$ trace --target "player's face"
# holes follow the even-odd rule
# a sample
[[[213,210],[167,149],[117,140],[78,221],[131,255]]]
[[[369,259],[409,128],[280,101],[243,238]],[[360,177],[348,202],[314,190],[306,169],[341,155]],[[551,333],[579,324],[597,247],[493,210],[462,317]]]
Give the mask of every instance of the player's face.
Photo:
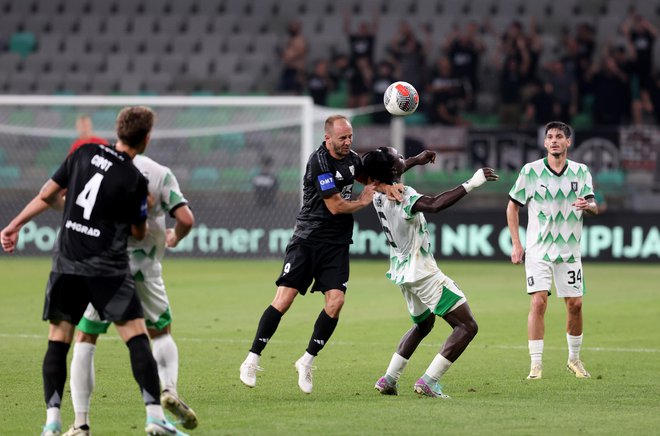
[[[397,150],[389,146],[387,152],[394,160],[392,166],[392,170],[395,180],[399,180],[400,176],[403,174],[405,167],[405,160],[403,156],[399,154]]]
[[[549,154],[555,157],[560,157],[567,154],[567,150],[571,144],[571,140],[565,136],[565,134],[559,129],[550,129],[546,134],[544,141],[544,145]]]
[[[334,121],[333,125],[329,131],[325,135],[326,146],[327,146],[332,156],[337,159],[342,159],[350,154],[353,136],[353,132],[352,125],[347,120],[339,119]]]

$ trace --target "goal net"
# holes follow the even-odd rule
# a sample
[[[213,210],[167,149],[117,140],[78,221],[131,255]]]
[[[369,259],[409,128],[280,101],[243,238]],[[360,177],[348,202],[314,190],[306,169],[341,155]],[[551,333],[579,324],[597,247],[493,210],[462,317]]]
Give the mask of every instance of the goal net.
[[[30,200],[66,157],[71,144],[76,138],[75,121],[82,113],[91,116],[95,135],[115,142],[114,124],[119,109],[129,105],[147,105],[154,109],[157,119],[146,155],[172,169],[196,217],[196,227],[174,252],[199,256],[236,257],[278,257],[288,241],[300,206],[302,177],[307,158],[322,137],[324,114],[316,113],[309,97],[146,97],[0,96],[0,223],[6,223]],[[48,211],[23,228],[18,250],[27,254],[50,254],[60,222],[60,213]]]

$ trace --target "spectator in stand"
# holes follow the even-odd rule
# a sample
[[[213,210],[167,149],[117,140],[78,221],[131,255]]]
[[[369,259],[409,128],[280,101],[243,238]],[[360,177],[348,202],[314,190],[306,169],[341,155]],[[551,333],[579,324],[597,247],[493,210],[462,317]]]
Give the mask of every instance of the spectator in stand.
[[[354,108],[366,106],[369,104],[371,96],[371,87],[373,80],[373,69],[369,61],[366,57],[358,57],[354,64],[350,65],[347,71],[348,79],[348,108]]]
[[[516,126],[520,123],[522,110],[522,95],[521,91],[528,73],[530,65],[530,58],[526,46],[526,42],[524,38],[520,37],[516,39],[518,46],[514,49],[510,46],[504,46],[505,52],[500,70],[500,108],[499,113],[500,121],[503,125],[512,126]]]
[[[652,106],[649,92],[652,86],[653,58],[653,47],[657,34],[657,29],[645,18],[636,12],[634,8],[631,8],[629,15],[622,25],[622,30],[633,52],[631,67],[631,72],[632,114],[635,124],[642,124],[644,112],[652,112]]]
[[[431,104],[428,110],[429,119],[434,123],[451,126],[463,126],[470,124],[460,116],[460,112],[465,109],[466,103],[466,88],[470,87],[468,78],[456,77],[453,73],[451,62],[447,56],[443,56],[438,59],[432,72],[427,91],[430,96]]]
[[[657,71],[652,80],[649,94],[653,112],[656,122],[656,123],[660,124],[660,71]]]
[[[575,63],[576,65],[576,76],[578,91],[578,110],[582,110],[582,102],[581,98],[590,92],[589,86],[587,78],[587,74],[593,62],[593,56],[596,46],[596,35],[594,27],[588,23],[580,23],[577,27],[575,41],[577,46]]]
[[[554,98],[559,105],[559,119],[569,122],[577,112],[577,103],[578,99],[577,86],[572,62],[565,63],[560,60],[556,60],[548,64],[545,68],[547,76],[545,78],[552,86]]]
[[[79,137],[71,144],[68,155],[71,155],[76,149],[85,144],[92,143],[105,145],[109,144],[107,140],[103,138],[94,135],[93,130],[93,123],[91,117],[86,114],[82,114],[77,117],[75,127]]]
[[[302,32],[302,24],[298,21],[293,21],[289,24],[288,31],[289,37],[285,44],[281,56],[283,67],[279,88],[280,92],[298,94],[302,92],[303,86],[304,69],[306,64],[307,43]]]
[[[533,83],[532,94],[526,105],[525,116],[525,124],[530,127],[533,126],[545,125],[553,120],[560,119],[559,114],[560,110],[559,106],[554,97],[553,88],[551,83],[537,78]]]
[[[383,96],[388,86],[396,80],[392,64],[386,61],[381,61],[378,65],[377,70],[371,85],[372,95],[372,104],[377,105],[383,105]],[[392,118],[385,109],[372,114],[372,122],[378,124],[388,124]]]
[[[589,75],[594,97],[593,114],[595,123],[599,126],[616,125],[624,121],[626,113],[626,107],[630,106],[628,97],[629,81],[628,75],[620,68],[614,56],[610,54],[605,57],[601,62],[600,66],[595,65]]]
[[[365,20],[361,21],[356,32],[352,32],[351,25],[351,14],[349,10],[344,11],[344,33],[348,35],[350,53],[349,55],[351,64],[356,64],[357,60],[361,58],[366,58],[370,65],[374,65],[375,36],[378,30],[379,16],[378,10],[374,9],[372,21],[371,24]]]
[[[400,22],[398,31],[394,33],[394,37],[387,48],[387,52],[389,60],[400,72],[405,81],[411,84],[417,89],[424,89],[426,65],[426,55],[431,42],[431,30],[430,26],[424,26],[425,38],[425,43],[420,42],[415,36],[410,25],[406,20]]]
[[[313,70],[307,79],[307,89],[310,95],[313,99],[315,105],[327,106],[328,93],[336,87],[333,79],[330,75],[328,65],[328,61],[324,59],[320,59],[314,62]]]
[[[475,100],[474,96],[478,91],[478,82],[477,77],[480,57],[485,48],[483,43],[478,36],[479,26],[475,21],[470,21],[461,32],[458,27],[454,26],[444,43],[443,49],[451,61],[451,69],[453,76],[462,79],[466,79],[469,86],[465,89],[467,103],[471,108]]]

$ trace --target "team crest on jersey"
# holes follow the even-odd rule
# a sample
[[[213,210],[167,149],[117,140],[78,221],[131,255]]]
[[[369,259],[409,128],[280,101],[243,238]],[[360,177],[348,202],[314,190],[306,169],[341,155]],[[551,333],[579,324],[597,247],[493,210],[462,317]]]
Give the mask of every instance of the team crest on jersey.
[[[343,177],[339,171],[336,171],[335,178],[337,180],[343,180]]]
[[[349,170],[352,176],[353,175],[354,177],[355,173],[355,170],[353,165],[350,165],[349,168]]]
[[[527,277],[527,280],[528,286],[533,286],[534,284],[534,278],[532,276],[528,276],[530,277]]]
[[[382,207],[383,203],[381,198],[379,197],[377,197],[374,202],[377,208],[378,207]]]
[[[578,182],[571,182],[571,187],[572,191],[577,192],[578,188]]]

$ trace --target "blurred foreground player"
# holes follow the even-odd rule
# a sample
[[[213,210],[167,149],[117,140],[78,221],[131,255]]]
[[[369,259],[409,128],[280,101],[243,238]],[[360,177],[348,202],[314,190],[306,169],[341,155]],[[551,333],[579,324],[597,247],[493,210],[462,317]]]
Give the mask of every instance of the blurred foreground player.
[[[139,240],[129,237],[128,248],[130,271],[135,281],[138,296],[145,314],[147,328],[152,341],[152,352],[157,364],[160,381],[163,391],[160,398],[161,404],[180,420],[184,428],[191,429],[197,427],[198,420],[194,411],[178,397],[177,387],[179,359],[177,346],[171,334],[172,316],[162,274],[161,260],[164,256],[166,247],[175,247],[190,231],[194,223],[194,217],[174,175],[170,169],[145,156],[139,155],[133,159],[134,164],[147,179],[152,206],[149,210],[147,219],[148,229],[145,239]],[[92,305],[88,306],[78,326],[78,333],[71,363],[71,390],[75,416],[74,426],[64,436],[88,435],[84,431],[89,431],[89,415],[91,395],[94,387],[94,355],[99,334],[106,333],[110,323],[102,320]],[[166,229],[166,212],[176,220],[174,228]]]
[[[75,328],[89,303],[95,307],[104,319],[114,322],[121,337],[128,347],[133,374],[142,394],[147,414],[145,431],[151,435],[177,435],[177,429],[166,420],[159,401],[160,393],[157,366],[151,352],[142,310],[129,269],[126,247],[129,234],[139,240],[144,238],[147,232],[147,181],[132,163],[132,159],[145,150],[149,141],[154,118],[153,112],[147,107],[127,107],[119,113],[116,125],[119,140],[114,147],[91,144],[80,148],[68,157],[37,195],[0,233],[0,239],[4,250],[11,253],[15,249],[21,227],[50,207],[63,208],[62,224],[53,257],[52,268],[46,290],[43,318],[49,320],[48,346],[43,363],[43,377],[47,416],[42,436],[58,436],[62,433],[60,408],[66,379],[66,359]],[[66,193],[66,199],[62,207],[61,201]]]
[[[489,167],[477,171],[471,179],[452,190],[433,196],[421,195],[407,185],[403,192],[403,202],[390,201],[377,192],[374,196],[373,203],[390,247],[390,266],[387,277],[401,289],[414,325],[402,338],[392,358],[384,376],[377,381],[375,388],[384,395],[398,395],[398,379],[420,342],[432,331],[436,316],[441,317],[454,329],[423,375],[414,385],[414,391],[420,395],[435,398],[450,398],[442,392],[439,380],[463,352],[477,333],[478,327],[464,294],[455,283],[439,269],[431,252],[431,243],[424,212],[436,213],[453,205],[471,191],[488,181],[494,181],[499,178]],[[377,150],[366,153],[363,157],[365,172],[371,181],[386,183],[399,182],[405,166],[403,157],[392,147],[381,147]]]

